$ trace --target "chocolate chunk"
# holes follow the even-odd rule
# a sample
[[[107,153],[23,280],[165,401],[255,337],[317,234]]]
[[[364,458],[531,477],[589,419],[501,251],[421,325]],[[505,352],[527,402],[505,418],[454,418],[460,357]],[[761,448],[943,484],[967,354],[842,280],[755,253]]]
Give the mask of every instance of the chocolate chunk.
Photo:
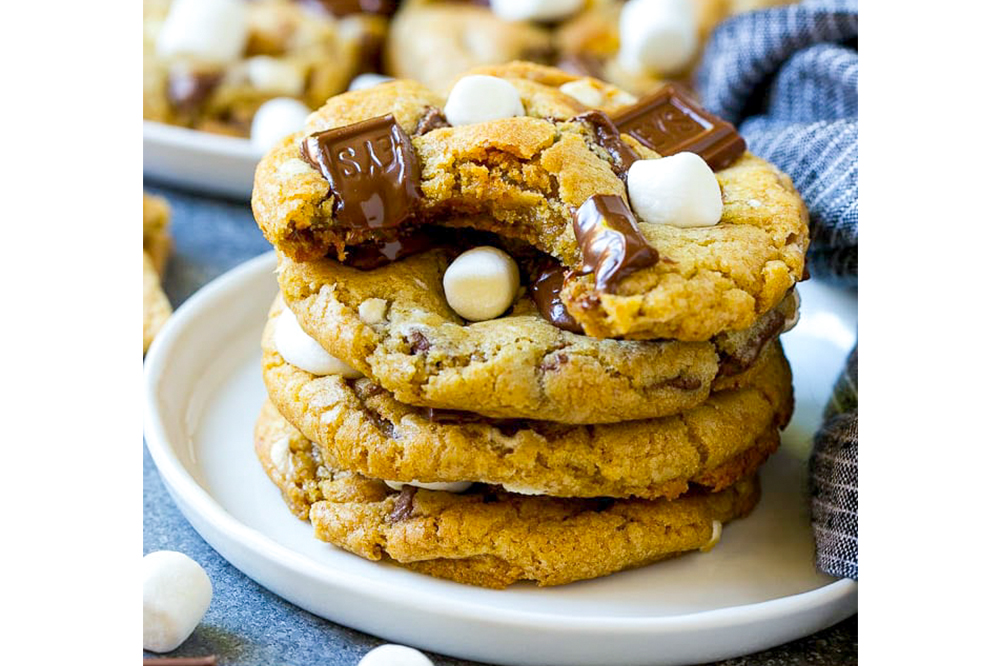
[[[411,353],[418,353],[427,351],[431,347],[431,343],[427,339],[420,331],[411,331],[406,337],[407,342],[410,343]]]
[[[582,334],[584,329],[570,314],[561,299],[560,294],[567,271],[557,264],[553,263],[542,271],[538,278],[530,285],[530,291],[532,298],[542,317],[560,329]]]
[[[641,99],[633,105],[615,114],[612,119],[618,128],[661,155],[667,156],[682,152],[693,152],[701,156],[713,170],[719,170],[732,163],[746,151],[746,144],[733,125],[703,109],[696,101],[675,86],[667,84],[657,91]]]
[[[419,121],[415,131],[415,135],[420,136],[437,129],[451,126],[440,108],[427,106],[423,115]]]
[[[654,265],[659,259],[659,253],[650,246],[637,227],[636,221],[627,203],[618,195],[593,195],[574,213],[574,230],[583,258],[581,273],[595,272],[595,285],[599,291],[613,290],[623,278],[639,269]]]
[[[675,377],[664,380],[657,385],[674,388],[685,391],[698,390],[702,385],[702,381],[697,378],[684,375],[680,375]]]
[[[417,488],[410,485],[404,485],[396,497],[395,505],[388,518],[390,523],[396,523],[411,517],[414,509],[413,501]]]
[[[320,9],[336,17],[340,17],[360,13],[390,15],[395,12],[398,5],[398,0],[298,0],[303,4]]]
[[[434,246],[436,242],[432,235],[420,229],[407,231],[392,240],[378,241],[372,241],[361,245],[351,246],[346,249],[346,256],[342,263],[360,270],[367,271],[386,265],[392,262],[427,250]]]
[[[357,123],[312,134],[303,140],[301,151],[304,159],[321,172],[330,185],[334,197],[333,218],[337,222],[356,229],[373,229],[397,227],[409,218],[419,197],[417,159],[409,138],[390,114]]]
[[[763,316],[759,327],[750,340],[736,353],[721,352],[720,357],[718,376],[724,377],[738,374],[745,371],[755,362],[766,345],[780,334],[784,328],[786,320],[785,316],[776,310],[772,310]]]
[[[610,154],[613,160],[612,167],[616,175],[623,179],[626,177],[629,167],[640,158],[637,152],[621,139],[621,133],[606,113],[602,111],[592,110],[570,119],[574,121],[589,124],[594,131],[598,144]]]
[[[167,90],[167,97],[173,107],[183,113],[195,113],[222,80],[222,73],[218,71],[200,71],[183,68],[174,68],[168,73]]]

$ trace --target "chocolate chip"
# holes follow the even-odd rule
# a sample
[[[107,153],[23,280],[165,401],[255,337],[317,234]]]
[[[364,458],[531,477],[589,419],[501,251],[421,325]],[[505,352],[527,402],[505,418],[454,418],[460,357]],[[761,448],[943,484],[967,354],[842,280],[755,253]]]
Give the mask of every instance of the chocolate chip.
[[[656,385],[659,386],[664,386],[686,391],[697,390],[702,386],[702,381],[698,378],[685,375],[678,375],[678,376],[664,380]]]
[[[724,352],[720,353],[720,358],[718,375],[724,377],[738,374],[746,370],[755,362],[766,345],[780,334],[784,328],[786,319],[783,314],[775,310],[771,310],[763,316],[758,329],[750,339],[736,353]]]
[[[548,372],[556,370],[566,363],[568,362],[568,356],[562,352],[554,355],[550,355],[544,359],[540,365],[540,368],[544,371]]]
[[[430,349],[431,344],[425,336],[419,331],[413,330],[405,338],[410,346],[411,354],[425,352]]]
[[[419,120],[414,135],[421,136],[429,132],[440,128],[451,127],[451,125],[446,118],[441,110],[435,107],[428,106]]]
[[[648,243],[639,230],[632,212],[622,197],[615,195],[593,195],[574,213],[574,230],[583,259],[581,273],[595,273],[595,285],[599,291],[613,291],[622,279],[635,271],[655,264],[659,259],[659,253]]]
[[[611,155],[613,161],[612,166],[614,173],[624,180],[631,165],[640,158],[637,152],[621,139],[621,133],[606,113],[602,111],[592,110],[572,118],[571,121],[589,125],[594,133],[598,144]]]
[[[539,276],[531,285],[529,289],[533,300],[541,316],[549,322],[561,329],[576,333],[583,334],[583,327],[572,317],[559,296],[564,283],[566,272],[559,264],[552,262],[542,270]]]
[[[197,111],[222,80],[222,73],[217,71],[201,71],[173,68],[168,75],[167,88],[167,97],[174,108],[183,113],[193,113]]]
[[[404,485],[401,490],[397,495],[394,507],[388,517],[389,522],[392,524],[408,519],[412,516],[414,509],[414,498],[417,488],[410,485]]]

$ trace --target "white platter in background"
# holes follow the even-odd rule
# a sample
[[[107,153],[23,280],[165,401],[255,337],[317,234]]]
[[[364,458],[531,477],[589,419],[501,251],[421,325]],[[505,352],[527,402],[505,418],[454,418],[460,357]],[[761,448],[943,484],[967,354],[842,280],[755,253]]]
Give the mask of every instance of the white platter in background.
[[[797,413],[783,437],[783,447],[762,469],[763,499],[750,517],[727,526],[717,548],[595,580],[553,588],[519,584],[502,591],[481,589],[424,576],[390,564],[367,561],[314,539],[310,526],[292,516],[253,453],[252,428],[265,394],[260,375],[259,337],[276,288],[273,254],[253,259],[219,278],[186,301],[161,332],[145,359],[145,434],[149,450],[172,497],[196,530],[227,560],[263,586],[318,616],[397,642],[445,654],[492,663],[525,665],[690,664],[748,654],[814,633],[857,612],[857,584],[816,573],[805,492],[806,462],[812,437],[831,388],[856,338],[857,298],[811,281],[801,285],[802,315],[798,327],[783,337],[795,378]]]
[[[254,171],[260,156],[248,139],[214,134],[162,123],[143,120],[143,170],[145,176],[162,183],[219,195],[242,199],[249,201],[252,189]]]

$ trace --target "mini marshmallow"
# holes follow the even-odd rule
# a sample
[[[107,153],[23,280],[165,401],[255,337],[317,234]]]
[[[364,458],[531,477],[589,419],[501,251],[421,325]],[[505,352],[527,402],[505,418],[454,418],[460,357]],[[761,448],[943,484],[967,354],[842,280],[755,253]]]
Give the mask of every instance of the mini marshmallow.
[[[144,650],[160,653],[172,651],[182,644],[191,634],[200,622],[208,608],[212,597],[212,586],[209,577],[200,565],[185,554],[173,551],[160,551],[147,554],[143,559],[143,612]]]
[[[296,99],[280,97],[269,100],[259,107],[253,118],[251,125],[250,138],[253,147],[261,154],[265,153],[290,134],[302,130],[311,111],[306,105]]]
[[[379,298],[369,298],[362,302],[358,308],[358,313],[361,320],[366,324],[373,325],[384,321],[387,309],[387,300]]]
[[[454,84],[443,110],[446,117],[453,126],[465,125],[511,117],[520,116],[525,114],[518,90],[506,80],[496,77],[484,75],[465,76]]]
[[[358,666],[435,666],[422,652],[412,648],[400,645],[386,644],[374,649],[365,655],[358,664]]]
[[[712,527],[712,534],[709,541],[699,549],[703,552],[708,552],[714,548],[721,538],[723,525],[721,521],[717,520],[713,520]]]
[[[274,331],[274,341],[279,354],[290,364],[316,376],[340,375],[348,379],[359,378],[363,374],[327,352],[301,328],[293,312],[286,309],[280,313]]]
[[[301,68],[290,62],[268,56],[261,55],[252,57],[246,61],[246,73],[251,85],[257,89],[278,95],[291,96],[299,95],[303,92],[305,84],[304,73]]]
[[[242,56],[248,36],[248,25],[246,4],[240,0],[174,0],[160,30],[156,45],[158,55],[165,58],[181,56],[191,57],[214,63],[233,62]]]
[[[393,77],[386,76],[374,73],[363,73],[354,78],[347,89],[351,91],[370,88],[385,82],[394,81]]]
[[[510,256],[501,250],[488,246],[481,246],[469,250],[458,256],[447,269],[443,277],[443,285],[447,302],[460,316],[471,321],[482,321],[498,317],[508,309],[515,299],[520,283],[518,267]]]
[[[598,107],[604,104],[606,100],[604,95],[597,87],[594,82],[587,79],[579,79],[574,81],[568,82],[560,86],[559,90],[564,93],[572,97],[584,105],[591,107]]]
[[[404,485],[408,485],[423,489],[456,493],[461,493],[471,487],[472,482],[461,481],[457,482],[424,482],[412,481],[402,482],[385,480],[384,483],[394,490],[401,491]]]
[[[493,13],[503,19],[510,21],[526,20],[531,21],[553,21],[566,18],[578,12],[584,4],[584,0],[490,0],[490,7]]]
[[[627,187],[632,210],[642,222],[657,224],[667,224],[678,227],[691,227],[712,226],[720,221],[723,208],[721,190],[715,175],[705,161],[695,153],[683,152],[671,156],[634,162],[627,174]]]
[[[692,60],[698,48],[698,28],[695,8],[691,0],[628,0],[622,8],[619,24],[620,44],[618,59],[624,68],[635,71],[647,71],[662,75],[676,73]]]

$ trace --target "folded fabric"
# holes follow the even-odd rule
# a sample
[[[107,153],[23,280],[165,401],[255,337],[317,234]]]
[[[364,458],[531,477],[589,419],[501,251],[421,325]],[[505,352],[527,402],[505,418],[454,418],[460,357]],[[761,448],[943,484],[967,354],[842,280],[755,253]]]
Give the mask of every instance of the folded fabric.
[[[810,210],[811,244],[807,261],[813,277],[856,288],[858,272],[858,6],[856,0],[808,1],[739,15],[719,25],[706,47],[696,84],[705,106],[737,125],[753,152],[770,161],[790,175]],[[832,575],[858,579],[858,489],[857,352],[856,348],[828,408],[823,427],[816,436],[810,469],[814,535],[817,543],[817,567]]]

